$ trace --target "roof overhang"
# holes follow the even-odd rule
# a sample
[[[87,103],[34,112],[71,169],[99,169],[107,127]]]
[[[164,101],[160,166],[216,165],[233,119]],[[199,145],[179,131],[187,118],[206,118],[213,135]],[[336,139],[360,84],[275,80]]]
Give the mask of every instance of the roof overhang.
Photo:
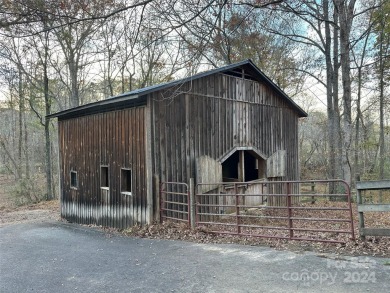
[[[109,99],[103,100],[88,104],[58,112],[47,116],[49,118],[54,118],[58,117],[60,120],[64,119],[68,119],[81,116],[89,115],[101,113],[128,108],[146,105],[146,96],[130,95],[124,95],[113,99]]]
[[[256,156],[262,159],[266,160],[267,158],[267,156],[259,150],[257,148],[249,146],[243,147],[245,146],[238,146],[233,148],[227,152],[219,158],[218,159],[219,162],[222,163],[225,161],[237,151],[247,151]]]

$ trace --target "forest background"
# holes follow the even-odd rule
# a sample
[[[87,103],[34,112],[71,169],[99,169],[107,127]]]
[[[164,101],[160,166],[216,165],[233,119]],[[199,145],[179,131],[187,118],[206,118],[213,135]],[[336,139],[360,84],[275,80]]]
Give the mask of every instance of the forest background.
[[[56,122],[48,119],[46,115],[143,87],[191,75],[198,72],[243,60],[249,58],[310,115],[301,120],[299,136],[301,179],[341,178],[353,185],[358,174],[364,180],[386,179],[390,177],[390,156],[389,111],[390,53],[390,0],[149,0],[0,0],[0,187],[19,204],[55,198],[58,194],[58,152]]]

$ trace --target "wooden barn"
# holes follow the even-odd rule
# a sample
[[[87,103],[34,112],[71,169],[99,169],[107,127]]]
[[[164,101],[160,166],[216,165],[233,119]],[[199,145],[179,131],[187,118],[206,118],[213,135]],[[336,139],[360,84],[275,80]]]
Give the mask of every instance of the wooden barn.
[[[157,192],[154,187],[154,177],[161,181],[188,182],[191,177],[203,182],[215,180],[234,181],[248,181],[264,178],[276,180],[299,180],[298,141],[298,118],[308,116],[303,110],[251,62],[248,60],[198,74],[184,79],[132,91],[108,99],[66,110],[49,116],[58,118],[60,165],[60,188],[61,216],[69,221],[122,228],[138,224],[150,223],[155,218],[159,203]],[[216,176],[215,166],[220,169]]]

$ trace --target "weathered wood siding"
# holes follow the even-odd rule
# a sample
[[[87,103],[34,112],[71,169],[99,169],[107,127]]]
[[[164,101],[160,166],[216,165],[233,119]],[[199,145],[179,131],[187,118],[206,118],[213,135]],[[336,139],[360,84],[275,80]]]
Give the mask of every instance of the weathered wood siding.
[[[63,120],[59,120],[59,130],[61,181],[61,216],[70,221],[80,223],[101,225],[122,228],[134,225],[138,223],[145,224],[150,216],[147,207],[146,165],[145,124],[145,107],[137,107],[128,109]],[[131,169],[132,177],[132,194],[121,192],[121,168]],[[109,188],[101,188],[101,166],[108,166],[109,182]],[[77,171],[78,183],[77,189],[71,188],[70,183],[70,171]]]
[[[195,178],[196,174],[195,166],[196,158],[207,156],[217,160],[235,147],[254,147],[268,157],[280,150],[286,150],[286,174],[284,178],[273,178],[276,179],[293,180],[299,178],[298,152],[298,114],[288,103],[266,84],[251,80],[218,73],[210,76],[201,78],[176,86],[170,91],[166,90],[152,93],[149,98],[148,102],[151,106],[151,116],[153,151],[153,172],[161,177],[162,181],[188,182],[189,178]]]

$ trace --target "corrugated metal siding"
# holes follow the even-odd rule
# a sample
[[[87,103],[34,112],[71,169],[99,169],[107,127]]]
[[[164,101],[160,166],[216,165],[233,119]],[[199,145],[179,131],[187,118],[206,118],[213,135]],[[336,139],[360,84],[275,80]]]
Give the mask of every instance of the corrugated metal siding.
[[[59,130],[62,192],[61,197],[61,215],[70,221],[79,223],[92,224],[122,228],[134,225],[138,223],[143,224],[147,222],[149,218],[147,209],[145,151],[145,107],[138,107],[119,111],[116,111],[59,121]],[[121,168],[127,168],[132,170],[132,195],[121,193]],[[109,174],[109,189],[101,188],[100,169],[102,165],[108,166]],[[78,180],[78,189],[70,188],[70,174],[72,170],[77,172]]]

